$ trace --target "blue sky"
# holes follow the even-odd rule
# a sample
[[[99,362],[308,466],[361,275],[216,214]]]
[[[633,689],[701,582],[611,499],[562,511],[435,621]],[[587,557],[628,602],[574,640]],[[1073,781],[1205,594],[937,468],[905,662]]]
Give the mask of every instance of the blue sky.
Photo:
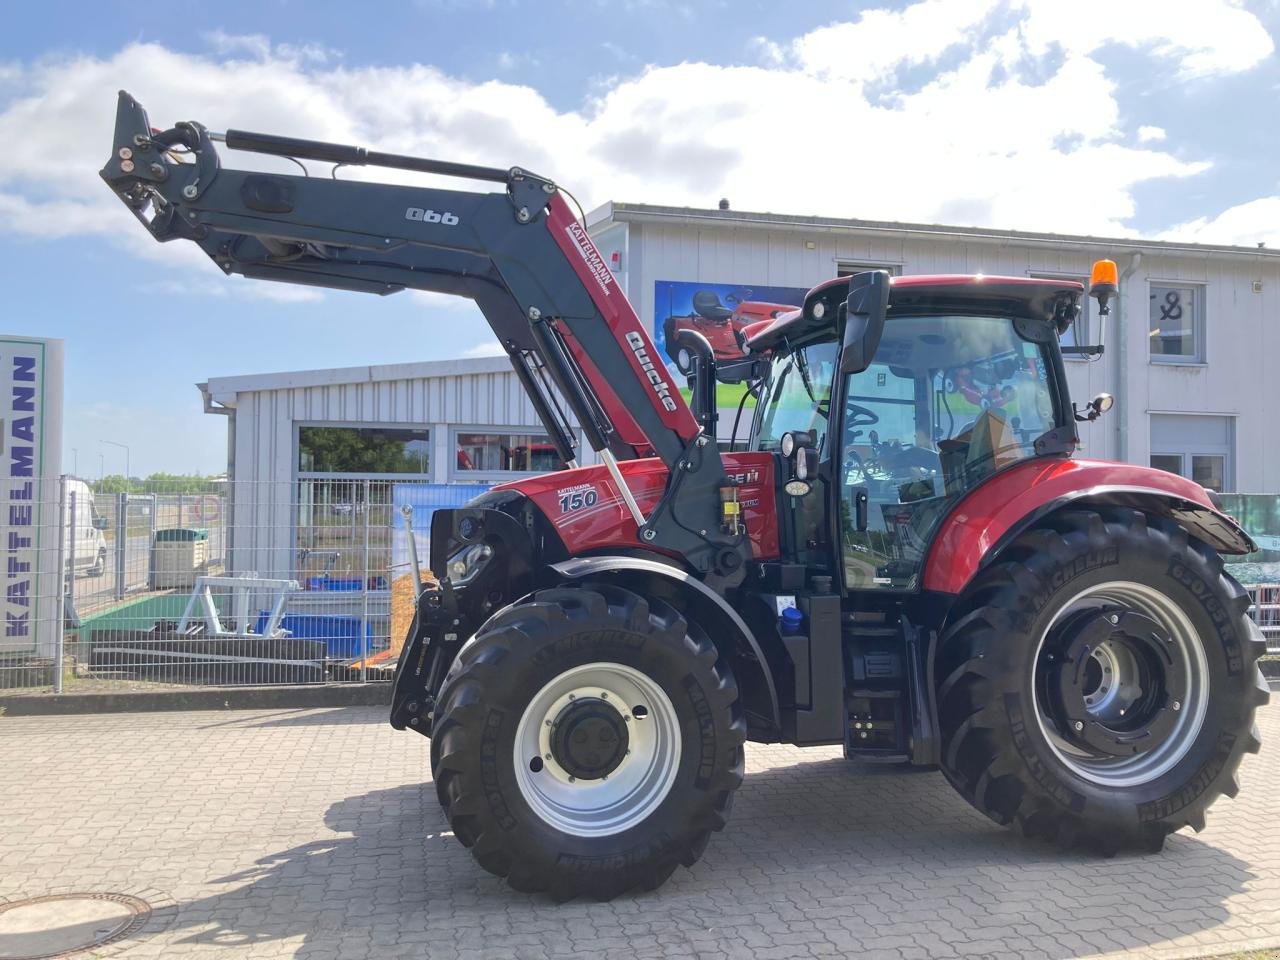
[[[520,162],[573,188],[589,208],[610,199],[710,206],[727,194],[737,208],[1223,242],[1280,244],[1279,2],[1217,0],[1171,4],[1153,0],[923,0],[913,3],[683,3],[643,0],[567,3],[448,0],[369,4],[264,0],[212,4],[172,0],[154,15],[144,6],[50,1],[8,9],[0,51],[0,273],[4,286],[3,333],[62,336],[67,340],[66,466],[89,476],[123,470],[123,453],[103,439],[130,444],[133,471],[217,472],[225,467],[224,422],[202,414],[194,383],[212,376],[450,357],[489,350],[488,330],[466,303],[402,295],[385,300],[227,279],[189,250],[153,244],[95,177],[109,147],[115,89],[130,88],[160,126],[186,119],[503,166]],[[223,162],[268,168],[274,161],[237,154]]]

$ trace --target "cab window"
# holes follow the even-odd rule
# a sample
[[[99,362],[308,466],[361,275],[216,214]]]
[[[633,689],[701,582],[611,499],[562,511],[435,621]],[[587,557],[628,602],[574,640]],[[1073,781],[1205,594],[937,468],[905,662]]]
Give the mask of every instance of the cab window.
[[[824,454],[830,414],[830,398],[838,352],[836,343],[829,340],[795,347],[789,350],[775,353],[760,404],[760,425],[757,431],[756,450],[777,452],[783,434],[792,431],[812,431],[815,437],[815,445],[820,455]]]

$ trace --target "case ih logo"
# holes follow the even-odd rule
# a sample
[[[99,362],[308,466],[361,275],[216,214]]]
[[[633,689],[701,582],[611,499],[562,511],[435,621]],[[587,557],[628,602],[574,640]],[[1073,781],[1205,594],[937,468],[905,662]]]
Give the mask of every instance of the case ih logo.
[[[595,277],[602,290],[606,295],[610,295],[609,286],[615,282],[612,273],[588,235],[581,225],[575,221],[569,224],[565,229],[589,269]]]
[[[625,336],[627,344],[633,351],[642,369],[644,374],[655,390],[664,409],[673,413],[677,408],[676,404],[670,393],[670,387],[649,356],[643,337],[635,332],[628,332]]]

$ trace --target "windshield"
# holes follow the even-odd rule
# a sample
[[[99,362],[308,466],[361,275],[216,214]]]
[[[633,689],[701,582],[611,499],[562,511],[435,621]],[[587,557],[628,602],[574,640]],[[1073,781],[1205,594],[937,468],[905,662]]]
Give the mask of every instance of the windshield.
[[[757,433],[756,450],[777,451],[783,434],[792,431],[813,431],[816,449],[822,453],[829,423],[831,391],[838,353],[835,341],[822,341],[775,354],[761,401],[760,425]]]

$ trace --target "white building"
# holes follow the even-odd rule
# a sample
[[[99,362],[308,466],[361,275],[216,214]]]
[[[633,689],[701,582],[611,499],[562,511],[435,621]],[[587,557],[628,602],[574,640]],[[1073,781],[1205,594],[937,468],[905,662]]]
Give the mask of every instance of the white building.
[[[899,223],[612,203],[588,216],[589,228],[643,319],[660,322],[659,292],[680,281],[724,288],[807,287],[831,277],[874,267],[906,274],[984,274],[1087,279],[1092,261],[1103,256],[1116,260],[1121,272],[1121,294],[1105,331],[1106,352],[1100,360],[1067,360],[1071,396],[1080,402],[1103,390],[1116,396],[1116,408],[1093,425],[1083,425],[1084,455],[1154,465],[1229,491],[1280,493],[1280,444],[1271,441],[1280,404],[1280,379],[1273,375],[1280,362],[1280,250],[1128,240]],[[1095,316],[1086,312],[1082,342],[1096,342]]]
[[[1280,444],[1268,442],[1280,401],[1280,379],[1271,376],[1280,359],[1280,251],[825,218],[611,203],[588,216],[590,230],[640,315],[659,335],[676,290],[740,291],[739,299],[769,299],[775,288],[805,289],[832,276],[874,267],[907,274],[977,273],[1086,279],[1093,259],[1111,257],[1121,269],[1121,294],[1103,333],[1107,351],[1099,360],[1067,360],[1072,397],[1082,401],[1103,390],[1116,395],[1117,407],[1095,424],[1083,426],[1084,455],[1149,463],[1228,491],[1280,493]],[[442,483],[490,482],[545,465],[533,461],[542,438],[537,420],[505,358],[497,357],[212,379],[202,387],[207,411],[230,414],[229,471],[236,480],[275,481],[365,475],[364,471],[333,470],[309,457],[308,445],[322,430],[401,431],[420,468],[409,472]],[[1081,342],[1097,342],[1096,318],[1089,300],[1079,335]]]

